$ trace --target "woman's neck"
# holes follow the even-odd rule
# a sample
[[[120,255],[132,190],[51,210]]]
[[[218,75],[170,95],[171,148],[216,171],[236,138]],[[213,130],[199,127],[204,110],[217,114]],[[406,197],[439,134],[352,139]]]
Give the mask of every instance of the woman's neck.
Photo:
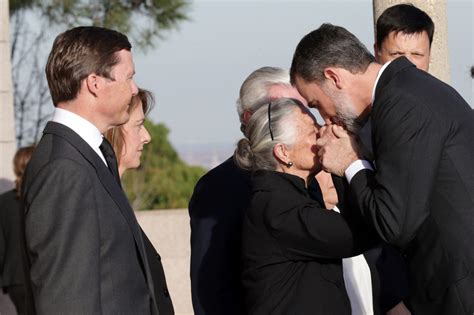
[[[121,167],[120,163],[118,166],[118,170],[120,179],[121,179],[123,175],[126,170],[125,168]]]
[[[308,183],[311,176],[314,176],[314,174],[306,170],[298,170],[292,167],[281,166],[280,164],[279,169],[276,170],[283,173],[285,173],[290,174],[296,176],[297,176],[303,179],[305,183],[305,187],[308,187]]]

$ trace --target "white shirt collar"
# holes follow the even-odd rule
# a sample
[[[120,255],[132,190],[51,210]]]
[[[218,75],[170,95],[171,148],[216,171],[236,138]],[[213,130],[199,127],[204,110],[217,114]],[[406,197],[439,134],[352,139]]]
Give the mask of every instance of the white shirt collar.
[[[53,116],[52,121],[65,125],[71,129],[76,133],[100,156],[102,160],[106,163],[100,148],[99,148],[103,140],[103,136],[102,135],[95,125],[90,122],[82,117],[74,113],[64,109],[56,108]]]
[[[382,66],[379,71],[377,75],[376,79],[374,83],[372,94],[372,104],[373,104],[375,97],[375,93],[378,82],[383,72],[392,61],[389,61],[383,65]]]

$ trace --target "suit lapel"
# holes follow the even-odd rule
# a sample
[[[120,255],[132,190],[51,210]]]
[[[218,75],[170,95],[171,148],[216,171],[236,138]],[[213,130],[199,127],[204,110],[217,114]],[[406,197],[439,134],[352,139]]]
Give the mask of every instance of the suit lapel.
[[[133,211],[123,191],[112,174],[104,163],[93,149],[78,135],[68,127],[55,122],[48,122],[43,133],[48,134],[53,134],[64,139],[76,148],[79,152],[95,169],[103,185],[118,207],[123,216],[127,222],[132,233],[143,263],[148,284],[152,292],[154,291],[150,283],[151,281],[151,277],[144,249],[143,240],[140,233],[138,221],[137,221]]]

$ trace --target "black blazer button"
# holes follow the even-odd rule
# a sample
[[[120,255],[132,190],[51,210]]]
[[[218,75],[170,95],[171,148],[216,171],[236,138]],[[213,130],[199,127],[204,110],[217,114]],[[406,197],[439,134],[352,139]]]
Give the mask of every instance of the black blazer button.
[[[167,288],[164,288],[163,292],[165,297],[169,298],[167,297],[169,297],[169,292]]]

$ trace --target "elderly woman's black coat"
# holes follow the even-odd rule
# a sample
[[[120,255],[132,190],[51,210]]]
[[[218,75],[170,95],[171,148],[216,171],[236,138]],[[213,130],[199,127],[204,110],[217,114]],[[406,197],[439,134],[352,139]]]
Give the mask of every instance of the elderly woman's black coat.
[[[342,258],[357,255],[374,243],[377,239],[359,218],[351,217],[346,221],[339,213],[326,209],[310,197],[302,179],[296,176],[273,171],[256,171],[252,177],[253,188],[251,201],[244,218],[243,227],[243,284],[246,295],[246,309],[248,314],[350,314],[351,308],[344,284],[342,269]]]

